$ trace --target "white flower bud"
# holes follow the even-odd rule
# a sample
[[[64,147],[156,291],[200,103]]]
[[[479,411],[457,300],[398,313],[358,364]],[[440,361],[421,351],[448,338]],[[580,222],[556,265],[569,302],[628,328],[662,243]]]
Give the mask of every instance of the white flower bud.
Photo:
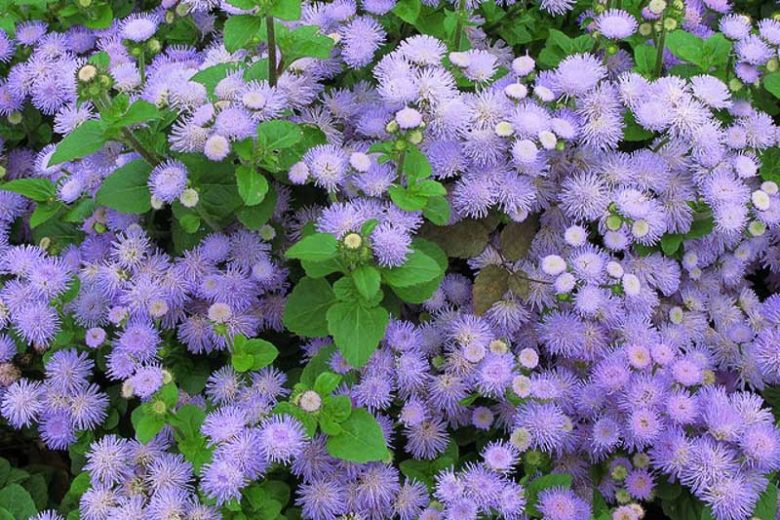
[[[761,190],[768,194],[768,195],[772,195],[778,193],[778,186],[775,182],[771,181],[766,181],[761,184]]]
[[[761,190],[755,190],[751,196],[751,200],[755,208],[761,211],[767,211],[771,205],[771,201],[769,195],[765,192]]]
[[[504,92],[506,96],[512,99],[519,100],[524,99],[528,94],[528,90],[526,86],[522,84],[516,83],[505,86]]]
[[[79,81],[84,82],[89,82],[97,76],[97,69],[94,65],[88,64],[80,68],[78,72],[78,77]]]
[[[554,150],[557,144],[557,139],[554,133],[548,130],[541,130],[538,135],[539,140],[543,148],[547,150]]]
[[[371,163],[371,159],[367,154],[359,152],[353,152],[350,156],[349,162],[353,169],[359,172],[363,173],[369,170]]]
[[[587,234],[584,228],[577,225],[573,225],[566,229],[564,236],[566,243],[570,245],[575,247],[583,245],[587,239]]]
[[[511,136],[514,132],[514,130],[511,123],[506,121],[502,121],[497,123],[495,127],[495,132],[497,136],[502,137],[507,137]]]
[[[609,261],[606,266],[606,270],[609,275],[613,278],[620,279],[624,274],[624,270],[622,266],[617,262],[613,261]]]
[[[300,397],[299,404],[300,408],[307,412],[311,413],[316,412],[320,409],[322,401],[320,395],[316,392],[312,390],[306,390]]]
[[[571,292],[574,288],[576,284],[576,279],[571,273],[565,272],[557,277],[553,285],[555,290],[557,294],[567,294]]]
[[[623,289],[628,296],[635,296],[639,294],[641,288],[641,284],[637,276],[632,274],[625,274],[622,279],[622,285]]]
[[[547,255],[542,261],[541,267],[543,271],[547,274],[552,276],[556,276],[560,274],[566,270],[566,261],[561,257],[557,255]]]
[[[449,55],[449,59],[452,64],[457,67],[461,68],[465,68],[469,66],[471,61],[469,54],[464,52],[451,52]]]
[[[532,72],[535,67],[535,63],[534,59],[527,55],[525,56],[521,56],[514,59],[511,66],[514,73],[519,76],[525,76]]]
[[[179,200],[184,207],[189,208],[193,208],[198,204],[199,200],[199,194],[195,189],[191,188],[186,188],[182,193]]]
[[[635,220],[631,227],[632,235],[637,238],[641,238],[647,235],[650,230],[649,223],[643,219]]]
[[[539,359],[538,354],[534,349],[530,348],[523,348],[518,355],[518,360],[523,367],[529,369],[535,368],[538,364]]]

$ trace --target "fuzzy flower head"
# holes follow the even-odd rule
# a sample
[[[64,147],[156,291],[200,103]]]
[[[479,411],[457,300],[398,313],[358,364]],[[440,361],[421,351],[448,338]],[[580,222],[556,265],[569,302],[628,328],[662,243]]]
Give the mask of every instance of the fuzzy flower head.
[[[181,162],[173,160],[169,160],[157,166],[151,172],[148,183],[152,196],[164,202],[171,203],[180,197],[187,185],[188,173],[186,166]]]

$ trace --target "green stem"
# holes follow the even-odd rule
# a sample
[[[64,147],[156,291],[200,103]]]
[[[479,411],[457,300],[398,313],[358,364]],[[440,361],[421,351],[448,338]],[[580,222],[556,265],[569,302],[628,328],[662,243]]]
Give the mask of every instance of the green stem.
[[[268,42],[268,81],[271,86],[276,86],[277,82],[277,59],[275,39],[274,21],[272,15],[266,15],[266,19]]]
[[[405,151],[401,150],[397,158],[396,163],[396,169],[397,177],[399,180],[403,178],[403,172],[405,156]]]
[[[655,69],[655,77],[657,78],[661,76],[663,69],[663,55],[665,46],[666,32],[666,28],[664,23],[665,19],[662,16],[661,21],[662,28],[661,33],[656,43],[657,47]]]
[[[142,85],[145,84],[146,79],[145,72],[145,53],[143,49],[138,57],[138,67]]]
[[[467,15],[466,10],[466,0],[459,0],[457,15],[457,21],[455,29],[454,40],[454,48],[455,52],[460,51],[462,39],[463,30],[465,21]]]
[[[149,150],[141,143],[130,129],[122,127],[120,131],[127,145],[131,147],[136,152],[148,163],[152,166],[156,166],[164,160],[158,156],[153,152]],[[102,92],[100,97],[94,99],[95,104],[100,111],[106,110],[110,106],[111,102],[107,92]]]
[[[652,152],[657,152],[667,144],[670,140],[669,136],[665,136],[656,146],[651,149]]]

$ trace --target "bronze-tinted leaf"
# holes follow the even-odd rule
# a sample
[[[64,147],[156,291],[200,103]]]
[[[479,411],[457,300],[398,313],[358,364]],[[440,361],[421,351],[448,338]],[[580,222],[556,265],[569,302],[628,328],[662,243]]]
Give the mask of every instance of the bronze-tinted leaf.
[[[531,246],[532,241],[535,236],[537,229],[537,219],[534,217],[530,217],[521,223],[511,222],[505,226],[500,235],[500,243],[503,256],[508,260],[512,261],[516,261],[524,257],[527,253]]]
[[[519,270],[509,276],[507,281],[509,290],[518,298],[525,299],[529,296],[530,290],[530,281],[527,277],[527,275],[523,270]]]
[[[510,274],[505,268],[495,265],[488,265],[482,269],[476,278],[472,288],[473,300],[475,311],[477,315],[482,315],[496,302],[500,300],[509,289],[508,281],[509,283]]]
[[[487,220],[475,220],[467,219],[450,226],[436,226],[428,224],[422,230],[421,236],[435,242],[451,257],[464,258],[470,258],[482,253],[488,243],[492,230],[496,228],[494,222]]]

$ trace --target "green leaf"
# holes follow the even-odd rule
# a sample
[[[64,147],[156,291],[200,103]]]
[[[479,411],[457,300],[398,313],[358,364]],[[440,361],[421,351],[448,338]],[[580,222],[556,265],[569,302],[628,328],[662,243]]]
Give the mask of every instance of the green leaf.
[[[112,126],[119,128],[139,124],[158,119],[162,116],[156,106],[144,100],[136,100],[119,119],[114,122]]]
[[[306,273],[307,276],[311,278],[321,278],[333,273],[345,270],[341,262],[337,257],[324,261],[319,262],[302,260],[301,265]]]
[[[351,274],[353,283],[355,287],[362,297],[368,300],[374,297],[379,291],[381,280],[380,272],[375,268],[368,265],[357,267]]]
[[[415,239],[412,245],[414,249],[421,251],[436,261],[440,268],[441,274],[432,280],[419,284],[406,287],[392,287],[394,293],[405,302],[419,304],[431,297],[438,288],[443,278],[448,265],[448,258],[445,252],[433,242],[423,239]]]
[[[420,0],[399,0],[395,5],[392,10],[394,14],[407,23],[414,25],[417,20],[421,10],[421,4]]]
[[[7,511],[11,513],[16,520],[27,520],[32,517],[38,512],[34,502],[28,491],[18,484],[14,483],[6,486],[0,490],[0,503]]]
[[[48,502],[48,487],[44,475],[40,474],[32,474],[28,479],[21,483],[21,484],[28,492],[32,498],[37,509],[41,510],[45,508]]]
[[[349,364],[355,367],[361,367],[365,364],[376,349],[379,343],[384,336],[389,319],[388,311],[381,307],[365,308],[358,302],[350,301],[333,304],[328,310],[326,315],[328,332],[332,335],[336,346]]]
[[[408,189],[393,184],[388,190],[391,199],[396,206],[401,209],[407,211],[418,211],[424,209],[427,203],[428,198],[423,195],[417,194]]]
[[[660,243],[661,249],[665,255],[670,256],[674,255],[679,249],[683,241],[684,236],[680,234],[666,234],[661,237]]]
[[[759,171],[761,178],[766,181],[772,181],[780,184],[780,148],[775,147],[765,150],[761,155],[761,165]]]
[[[431,180],[421,180],[409,188],[412,193],[426,197],[445,196],[447,192],[443,185],[440,182]]]
[[[240,9],[246,10],[250,10],[258,5],[254,0],[226,0],[229,4]]]
[[[65,205],[58,201],[53,201],[46,203],[39,203],[30,217],[29,224],[31,228],[35,228],[51,219],[53,217],[65,207]]]
[[[315,233],[315,234],[304,237],[287,250],[285,254],[287,258],[319,262],[331,259],[336,256],[338,249],[338,241],[334,236],[328,233]]]
[[[267,150],[279,150],[289,148],[295,145],[303,139],[303,132],[299,125],[288,121],[278,120],[274,120],[261,123],[258,127],[257,131],[258,139],[263,148]]]
[[[260,204],[253,206],[245,206],[239,210],[237,216],[239,221],[251,230],[257,230],[269,221],[273,215],[274,210],[276,206],[277,198],[276,190],[270,185],[270,189]]]
[[[638,124],[630,111],[626,111],[624,114],[624,123],[625,123],[623,135],[623,140],[627,142],[635,142],[649,140],[654,136],[654,133],[644,128]]]
[[[573,39],[562,32],[555,29],[550,29],[548,35],[545,46],[540,53],[537,62],[546,68],[555,68],[561,60],[572,53],[579,52],[589,52],[593,44],[593,38],[589,35],[583,35]]]
[[[316,379],[313,386],[313,390],[321,396],[329,396],[338,386],[343,378],[339,375],[331,372],[326,371],[319,374]]]
[[[190,234],[194,234],[200,229],[201,223],[201,219],[197,214],[193,213],[186,213],[176,216],[179,223],[184,231]]]
[[[303,57],[310,57],[324,59],[329,58],[335,42],[330,38],[321,34],[317,26],[307,25],[297,28],[278,38],[278,42],[283,52],[286,62],[292,62]]]
[[[257,36],[263,24],[263,18],[252,15],[235,15],[228,18],[225,23],[223,32],[225,48],[231,53],[247,45],[253,37]]]
[[[192,464],[197,473],[205,462],[206,463],[211,459],[213,448],[208,446],[205,438],[200,431],[205,418],[205,411],[199,407],[194,405],[184,405],[169,417],[169,421],[174,429],[174,438],[176,439],[178,448],[187,461]]]
[[[251,370],[259,370],[271,364],[277,357],[279,353],[278,349],[271,343],[265,340],[255,338],[238,342],[236,337],[232,359],[233,367],[239,372],[245,372]]]
[[[221,64],[214,65],[198,72],[189,79],[196,82],[197,82],[205,86],[209,95],[213,95],[216,85],[229,74],[228,73],[236,69],[236,65],[233,63],[219,63]]]
[[[778,510],[778,491],[776,483],[771,478],[766,489],[761,495],[755,507],[752,517],[762,520],[775,520]]]
[[[162,429],[165,425],[164,417],[151,411],[150,407],[145,404],[138,407],[131,413],[131,421],[135,429],[137,439],[142,443],[147,443],[155,437]]]
[[[432,174],[432,167],[426,155],[422,153],[417,147],[411,147],[405,152],[404,159],[403,170],[407,177],[413,180],[419,180],[427,178]],[[444,193],[435,193],[442,195],[446,194],[446,190]]]
[[[450,219],[451,209],[448,200],[443,196],[434,196],[427,199],[426,205],[423,209],[423,213],[424,217],[434,224],[440,226],[446,225]]]
[[[104,180],[96,195],[96,203],[115,209],[124,213],[139,214],[145,213],[151,209],[151,196],[147,184],[148,178],[152,168],[148,163],[139,159],[127,163],[116,170]]]
[[[329,370],[330,366],[329,361],[335,350],[335,345],[329,344],[320,349],[314,357],[309,360],[301,373],[299,382],[310,388],[313,387],[319,374]]]
[[[331,456],[344,460],[359,463],[385,460],[389,454],[381,428],[372,414],[361,408],[353,410],[349,418],[340,425],[343,431],[338,435],[329,437],[326,444],[328,452]]]
[[[55,195],[56,191],[56,187],[49,179],[39,178],[22,178],[7,182],[0,185],[0,190],[13,192],[24,196],[32,200],[39,202],[45,202],[51,200]]]
[[[650,77],[654,74],[656,54],[656,47],[643,43],[634,47],[635,71],[642,75]]]
[[[265,176],[258,172],[254,169],[244,165],[239,165],[236,170],[237,187],[239,194],[247,206],[254,206],[261,203],[269,189],[269,184]]]
[[[402,288],[427,282],[434,279],[441,274],[442,270],[437,262],[429,256],[422,252],[415,250],[407,257],[405,264],[395,268],[383,270],[383,276],[386,283],[393,287],[398,287]]]
[[[337,301],[330,285],[325,279],[304,278],[300,280],[288,297],[283,314],[283,321],[286,328],[295,334],[306,337],[321,337],[328,335],[328,323],[326,317],[326,310]]]
[[[764,88],[776,97],[780,99],[780,72],[774,72],[763,77],[763,84]]]
[[[276,0],[273,5],[270,13],[273,17],[288,21],[298,20],[301,15],[301,0]]]
[[[58,164],[81,158],[101,150],[106,140],[104,134],[104,124],[99,120],[88,120],[81,124],[66,136],[63,140],[58,143],[55,151],[49,161],[48,166],[52,166]]]
[[[682,30],[675,30],[667,34],[666,39],[666,46],[672,54],[681,59],[695,65],[699,65],[703,63],[704,43],[702,39],[692,34]]]

